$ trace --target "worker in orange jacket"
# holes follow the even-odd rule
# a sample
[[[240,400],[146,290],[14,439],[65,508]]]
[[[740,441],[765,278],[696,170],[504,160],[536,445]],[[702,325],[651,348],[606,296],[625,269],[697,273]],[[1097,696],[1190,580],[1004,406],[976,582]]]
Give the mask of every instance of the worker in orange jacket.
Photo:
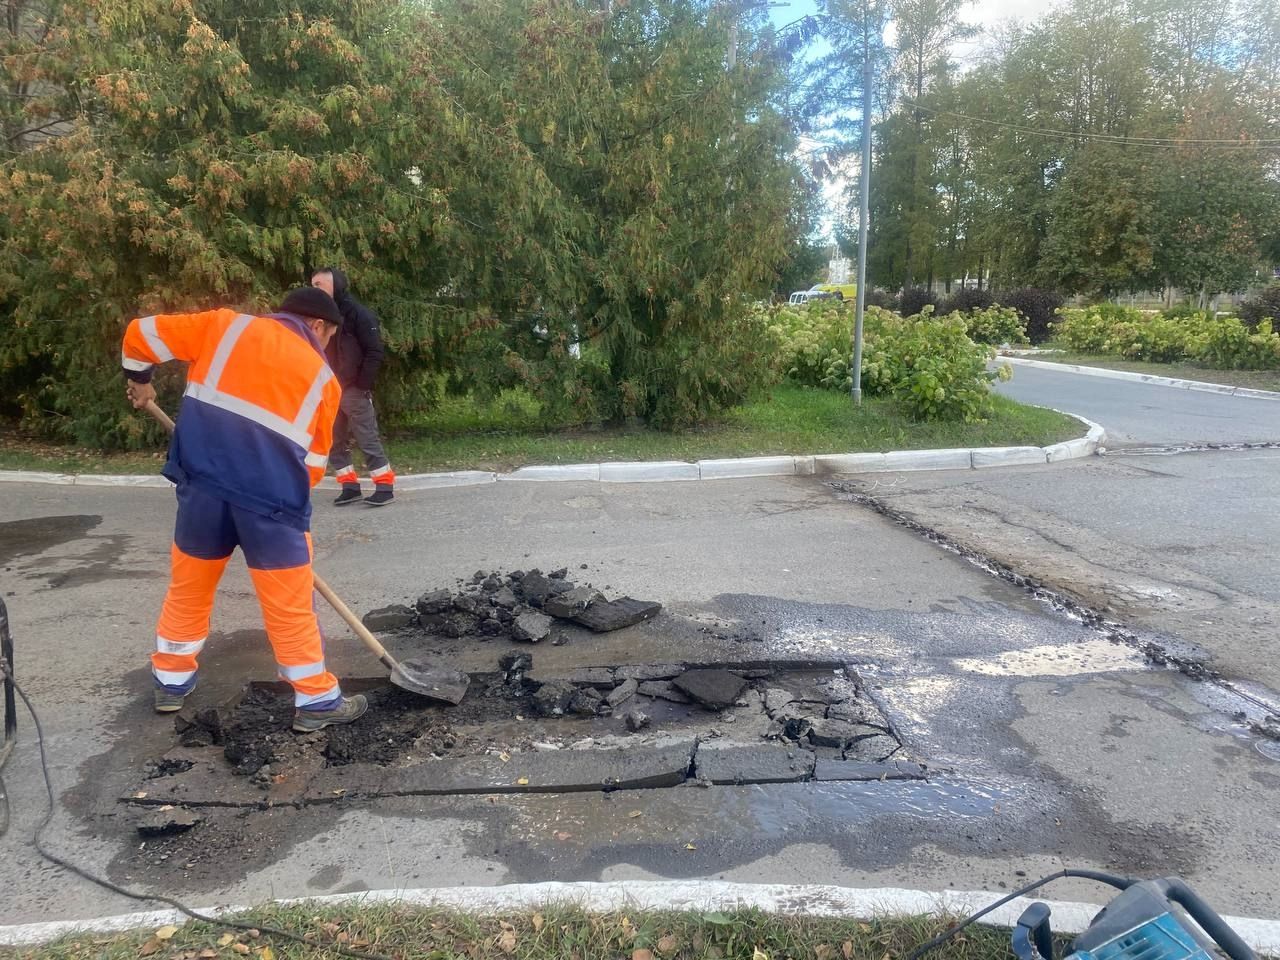
[[[171,579],[157,627],[153,666],[156,712],[177,712],[197,682],[197,658],[207,638],[217,584],[236,545],[244,551],[281,677],[293,685],[295,706],[293,730],[304,733],[357,720],[368,707],[364,696],[343,697],[337,678],[327,670],[313,599],[310,490],[324,476],[341,390],[324,357],[325,345],[343,323],[335,301],[318,288],[308,287],[289,292],[276,313],[258,317],[229,309],[146,317],[130,321],[123,342],[123,363],[129,400],[139,409],[156,398],[151,376],[154,365],[175,359],[190,363],[184,401],[163,474],[177,485],[178,510],[171,556]]]

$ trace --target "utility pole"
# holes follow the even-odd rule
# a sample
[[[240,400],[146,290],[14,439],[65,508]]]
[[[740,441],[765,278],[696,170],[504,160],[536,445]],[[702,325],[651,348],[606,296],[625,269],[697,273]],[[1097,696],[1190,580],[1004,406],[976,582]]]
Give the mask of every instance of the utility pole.
[[[871,55],[870,32],[870,13],[868,3],[864,0],[863,35],[863,62],[862,151],[860,182],[859,234],[855,306],[855,319],[852,370],[852,400],[857,407],[862,403],[861,368],[863,345],[863,328],[866,294],[866,275],[869,213],[869,188],[871,168],[871,114],[873,73]]]

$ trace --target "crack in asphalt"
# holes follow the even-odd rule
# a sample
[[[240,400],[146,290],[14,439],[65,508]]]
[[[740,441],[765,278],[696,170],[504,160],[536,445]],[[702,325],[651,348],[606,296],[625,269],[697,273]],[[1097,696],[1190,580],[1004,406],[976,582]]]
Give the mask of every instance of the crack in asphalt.
[[[990,575],[1022,590],[1060,615],[1082,624],[1110,640],[1133,647],[1154,664],[1175,669],[1193,681],[1209,683],[1250,704],[1263,714],[1263,720],[1249,725],[1259,735],[1280,739],[1280,713],[1274,705],[1246,691],[1200,660],[1176,654],[1157,641],[1105,616],[1100,612],[1036,578],[1019,572],[1001,561],[981,553],[887,505],[877,498],[857,490],[847,481],[834,481],[829,484],[840,499],[870,509],[886,519],[908,529],[945,550],[959,556]],[[1280,448],[1280,442],[1261,446]]]
[[[1098,450],[1098,456],[1168,456],[1189,453],[1216,452],[1241,452],[1246,451],[1280,449],[1280,441],[1264,441],[1266,442],[1190,443],[1167,445],[1131,446],[1103,449]]]

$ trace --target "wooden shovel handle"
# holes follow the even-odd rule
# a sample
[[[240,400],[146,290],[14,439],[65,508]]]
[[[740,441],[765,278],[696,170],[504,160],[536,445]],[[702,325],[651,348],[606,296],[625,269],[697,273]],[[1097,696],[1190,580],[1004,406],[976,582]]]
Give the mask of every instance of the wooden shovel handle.
[[[314,587],[347,624],[361,641],[390,669],[395,670],[398,665],[383,646],[329,586],[320,575],[313,570]],[[153,399],[144,406],[145,411],[158,422],[171,434],[175,428],[174,422]]]
[[[318,573],[313,573],[315,588],[347,624],[361,641],[390,669],[395,670],[398,665],[384,647],[360,620],[334,592]]]

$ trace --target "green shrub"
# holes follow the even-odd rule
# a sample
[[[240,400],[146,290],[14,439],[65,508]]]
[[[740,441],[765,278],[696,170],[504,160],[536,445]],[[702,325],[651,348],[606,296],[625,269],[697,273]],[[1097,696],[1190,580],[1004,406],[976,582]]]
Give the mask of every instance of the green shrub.
[[[781,371],[790,380],[800,385],[838,389],[838,384],[825,382],[839,373],[833,371],[833,365],[844,364],[844,375],[848,377],[848,366],[851,354],[854,311],[839,301],[820,300],[797,306],[784,305],[774,308],[770,332],[779,344],[778,352]]]
[[[1113,337],[1113,329],[1125,325],[1136,326],[1146,319],[1140,311],[1111,304],[1101,304],[1089,307],[1058,310],[1061,320],[1052,325],[1055,336],[1072,350],[1087,353],[1121,353],[1118,340]]]
[[[1008,377],[1007,365],[996,375],[986,369],[993,352],[991,347],[975,343],[968,335],[968,318],[959,313],[938,318],[927,305],[921,314],[907,319],[878,307],[867,307],[864,324],[864,344],[861,382],[864,394],[893,396],[910,416],[924,420],[962,420],[970,423],[984,419],[990,411],[989,383],[997,376]],[[852,388],[851,361],[852,309],[827,301],[820,301],[797,307],[775,307],[771,332],[778,338],[782,369],[791,382],[845,392]],[[985,323],[1005,329],[1012,322],[1020,332],[1020,322],[1012,311],[994,311]]]
[[[1024,322],[1017,312],[1011,308],[996,305],[987,308],[959,314],[965,322],[968,335],[975,342],[994,345],[1013,344],[1028,344]]]
[[[1237,317],[1206,318],[1193,338],[1192,349],[1194,358],[1205,365],[1219,369],[1259,370],[1280,368],[1280,332],[1273,331],[1273,322],[1269,319],[1262,319],[1253,331]]]
[[[1175,310],[1160,314],[1151,314],[1112,305],[1061,311],[1062,319],[1054,325],[1058,337],[1070,348],[1081,352],[1112,354],[1135,360],[1157,362],[1193,361],[1216,369],[1280,369],[1280,335],[1270,320],[1261,320],[1254,329],[1236,316],[1214,316],[1202,311]]]

